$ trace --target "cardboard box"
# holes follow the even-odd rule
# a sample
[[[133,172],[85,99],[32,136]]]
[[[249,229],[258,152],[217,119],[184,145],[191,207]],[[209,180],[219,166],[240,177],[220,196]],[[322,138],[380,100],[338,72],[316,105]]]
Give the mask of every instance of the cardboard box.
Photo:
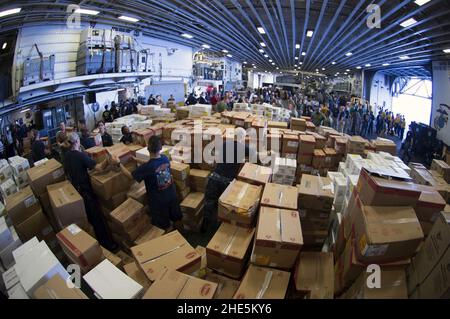
[[[9,234],[5,234],[10,238],[6,238],[6,243],[4,236],[5,231],[2,229],[8,229],[6,224],[2,225],[0,220],[0,236],[2,237],[0,247],[0,259],[1,263],[5,269],[12,267],[14,264],[14,258],[12,252],[16,249],[22,245],[22,243],[13,227],[9,228]]]
[[[325,153],[321,150],[319,149],[315,149],[313,154],[312,163],[312,167],[318,169],[322,168],[326,166],[326,157]]]
[[[143,213],[143,205],[132,198],[128,198],[127,200],[120,205],[113,211],[112,211],[110,215],[113,222],[125,232],[127,232],[136,226],[141,220]]]
[[[151,284],[150,280],[147,277],[141,268],[134,261],[132,262],[124,265],[123,267],[126,274],[135,281],[139,284],[145,289],[149,289],[148,288]]]
[[[415,184],[409,183],[407,182],[373,176],[367,169],[363,168],[361,171],[357,186],[357,190],[361,200],[365,205],[380,206],[408,206],[415,207],[420,196],[421,192]]]
[[[110,199],[106,200],[98,196],[98,200],[101,205],[102,206],[106,208],[110,211],[112,211],[115,209],[121,204],[128,198],[128,193],[126,192],[121,192],[112,196]]]
[[[316,141],[314,136],[310,135],[300,135],[299,152],[299,154],[308,155],[312,155],[314,152]]]
[[[206,247],[207,259],[208,267],[233,278],[240,278],[249,258],[251,251],[250,246],[252,242],[255,229],[253,228],[244,228],[226,223],[222,223],[217,231]]]
[[[258,223],[257,225],[254,245],[251,258],[251,262],[257,265],[284,269],[288,269],[292,268],[297,258],[303,244],[302,230],[299,215],[297,211],[287,210],[262,206],[260,210]]]
[[[282,147],[282,152],[285,153],[292,153],[297,154],[299,149],[299,135],[295,134],[283,134]]]
[[[177,187],[176,189],[177,197],[178,201],[180,202],[184,200],[190,192],[190,188],[188,187],[184,188],[186,189],[181,189]]]
[[[267,268],[250,265],[244,277],[241,282],[239,287],[234,296],[233,299],[284,299],[286,294],[287,288],[289,283],[290,273],[288,272]]]
[[[150,226],[152,227],[150,227],[140,234],[136,240],[135,239],[135,244],[138,245],[159,237],[163,236],[165,234],[165,230],[159,228],[153,225]]]
[[[261,185],[263,186],[270,181],[272,173],[272,169],[269,167],[260,166],[252,163],[245,163],[240,172],[237,178],[242,181],[255,185]]]
[[[214,295],[213,299],[232,299],[239,286],[240,282],[238,281],[216,273],[209,269],[206,270],[206,275],[204,279],[210,282],[218,283],[217,289]]]
[[[206,189],[208,181],[208,178],[211,173],[211,172],[207,170],[191,169],[190,168],[189,179],[189,185],[191,189],[191,191],[196,192],[200,192],[204,193]]]
[[[98,241],[76,225],[72,224],[61,231],[57,234],[57,238],[63,250],[68,257],[82,267],[86,268],[90,268],[94,267],[104,259],[103,252]]]
[[[358,260],[364,263],[387,263],[410,258],[414,255],[419,245],[423,239],[423,233],[420,224],[412,207],[367,206],[363,205],[358,201],[359,213],[355,213],[354,220],[355,236],[357,248],[356,253]]]
[[[346,294],[345,299],[408,299],[405,270],[400,269],[381,269],[380,278],[380,288],[369,288],[367,284],[367,279],[370,274],[371,273],[363,272],[349,289]]]
[[[143,287],[120,270],[107,260],[104,260],[84,276],[83,278],[91,288],[98,299],[133,299],[138,297],[142,291]]]
[[[46,186],[49,185],[64,181],[65,179],[64,169],[60,163],[54,159],[51,159],[43,164],[37,167],[30,168],[27,172],[30,185],[34,193],[38,196],[46,192]]]
[[[25,242],[32,238],[36,236],[39,240],[43,240],[49,236],[49,235],[54,232],[46,217],[41,210],[39,210],[31,216],[26,220],[20,224],[14,226],[20,239]]]
[[[445,210],[446,202],[438,192],[432,187],[421,185],[416,185],[421,192],[420,196],[414,209],[418,217],[419,221],[427,223],[434,223],[440,212]],[[429,232],[423,232],[427,235]]]
[[[180,163],[173,161],[169,163],[171,164],[170,165],[171,173],[174,179],[177,180],[186,180],[189,176],[189,174],[190,168],[188,164]]]
[[[107,152],[109,156],[117,158],[125,166],[128,162],[132,160],[133,156],[133,154],[123,143],[119,143],[114,145],[110,147],[106,147]]]
[[[3,198],[6,198],[18,192],[19,190],[13,178],[11,178],[7,180],[0,185],[0,192]]]
[[[328,212],[331,211],[332,205],[334,200],[334,196],[331,190],[331,181],[329,178],[303,174],[300,185],[297,185],[298,195],[298,207],[301,209],[312,209],[324,211]]]
[[[450,249],[447,249],[445,254],[434,268],[429,275],[425,280],[419,287],[419,298],[422,299],[450,299],[450,280],[449,282],[450,274]]]
[[[66,227],[74,223],[78,223],[87,224],[88,222],[83,198],[80,195],[69,181],[62,182],[47,186],[47,190],[48,192],[53,214],[59,227],[62,228]]]
[[[140,183],[139,183],[138,187],[130,189],[131,190],[127,193],[127,197],[135,200],[145,206],[148,205],[148,197],[146,189],[145,182],[143,181]]]
[[[212,299],[216,291],[218,285],[215,283],[193,277],[174,270],[168,270],[163,272],[144,294],[143,299]]]
[[[258,208],[262,189],[262,186],[256,186],[237,180],[233,180],[219,198],[218,217],[220,220],[229,223],[233,223],[245,227],[252,227],[255,220],[255,215]]]
[[[190,194],[181,202],[180,206],[182,214],[194,215],[203,207],[204,203],[205,196],[203,193],[195,192]]]
[[[310,299],[333,299],[334,293],[334,266],[333,253],[323,252],[302,252],[299,257],[299,261],[295,268],[294,279],[296,292],[304,293],[308,295]]]
[[[22,223],[24,221],[41,209],[39,202],[36,198],[29,186],[14,194],[10,196],[5,199],[5,207],[9,217],[15,225]]]
[[[122,192],[126,192],[130,189],[131,181],[120,171],[113,170],[109,170],[104,172],[95,172],[91,173],[91,182],[94,193],[100,197],[104,200],[109,200],[115,195]]]
[[[296,187],[291,186],[268,183],[265,188],[262,196],[261,205],[266,206],[286,209],[293,210],[297,210],[297,191]]]
[[[107,149],[101,146],[95,146],[84,151],[88,154],[89,158],[90,157],[98,164],[102,162],[107,159],[108,155]]]
[[[447,183],[450,183],[450,166],[445,162],[441,160],[433,159],[430,169],[430,170],[434,170],[438,172],[444,179]]]
[[[164,269],[171,269],[190,273],[199,269],[201,258],[195,250],[184,238],[177,230],[162,236],[133,247],[131,249],[133,255],[136,261],[151,281],[155,281]]]
[[[52,277],[45,283],[38,288],[36,290],[33,295],[33,299],[89,299],[81,290],[75,287],[71,288],[68,287],[66,281],[59,275],[57,274]]]

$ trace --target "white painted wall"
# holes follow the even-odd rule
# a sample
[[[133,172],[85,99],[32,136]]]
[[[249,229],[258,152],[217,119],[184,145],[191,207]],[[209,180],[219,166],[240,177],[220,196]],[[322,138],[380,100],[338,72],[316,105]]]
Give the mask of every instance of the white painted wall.
[[[384,106],[385,109],[392,110],[392,96],[390,90],[389,83],[385,81],[385,76],[381,73],[377,73],[374,78],[372,82],[371,92],[370,97],[370,105],[374,106]]]
[[[443,119],[439,110],[445,110],[450,115],[450,109],[440,105],[444,104],[450,107],[450,61],[443,61],[441,62],[433,62],[433,75],[432,92],[433,90],[432,105],[431,126],[438,130],[437,136],[441,140],[448,146],[450,146],[450,130],[449,115],[446,116],[447,120],[446,125],[437,125],[440,123],[445,123],[445,121],[439,121]]]

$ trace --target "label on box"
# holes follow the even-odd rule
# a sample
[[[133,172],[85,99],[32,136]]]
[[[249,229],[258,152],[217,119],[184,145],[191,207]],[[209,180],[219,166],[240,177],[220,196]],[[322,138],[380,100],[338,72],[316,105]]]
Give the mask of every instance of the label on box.
[[[288,147],[298,147],[298,142],[294,141],[288,141],[287,144]]]
[[[59,169],[54,172],[53,171],[52,177],[53,175],[53,179],[57,179],[62,176],[63,176],[64,172],[65,171],[61,168]]]
[[[32,195],[30,196],[24,200],[25,207],[28,208],[36,203],[36,199],[34,195]]]
[[[67,228],[69,232],[73,235],[75,235],[82,231],[81,230],[76,224],[72,224],[67,227]]]

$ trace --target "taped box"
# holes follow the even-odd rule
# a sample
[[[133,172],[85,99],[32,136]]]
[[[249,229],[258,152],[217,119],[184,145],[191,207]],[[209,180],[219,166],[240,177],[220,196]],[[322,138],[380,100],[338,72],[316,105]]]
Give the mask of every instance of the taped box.
[[[324,211],[328,212],[331,211],[334,199],[334,195],[331,191],[332,185],[330,179],[325,177],[310,175],[303,174],[300,185],[297,185],[298,195],[298,207],[301,209],[312,209]]]
[[[196,215],[203,206],[204,205],[205,195],[202,193],[196,192],[192,192],[194,193],[191,193],[182,201],[180,205],[181,211],[184,215],[185,214],[192,216]]]
[[[64,181],[65,179],[64,169],[60,163],[54,159],[50,159],[38,167],[34,167],[27,170],[28,177],[29,183],[33,191],[37,196],[41,196],[42,194],[47,192],[46,186],[49,185]]]
[[[262,166],[251,163],[245,163],[238,175],[237,179],[250,184],[257,185],[261,185],[263,186],[270,181],[272,174],[272,169],[269,167]]]
[[[30,187],[28,186],[16,193],[10,196],[5,199],[6,210],[10,219],[14,225],[18,225],[40,210],[41,208],[39,201],[37,200]]]
[[[233,299],[284,299],[285,297],[289,282],[290,276],[289,272],[251,265],[250,265],[246,273],[241,282],[239,287],[234,296]]]
[[[261,205],[271,207],[293,210],[297,210],[297,188],[292,186],[282,185],[272,183],[268,183],[265,188],[262,196]]]
[[[253,228],[244,228],[226,223],[222,223],[217,231],[206,247],[207,261],[208,267],[233,278],[240,278],[250,256],[251,251],[250,246],[252,242],[255,229]]]
[[[218,218],[223,221],[244,227],[252,228],[254,224],[256,212],[258,208],[261,196],[262,186],[256,186],[237,180],[233,180],[226,189],[219,199],[218,214]]]
[[[251,262],[257,265],[285,269],[289,269],[293,267],[303,244],[302,229],[298,212],[296,211],[267,207],[262,206],[260,210],[251,260]]]
[[[189,176],[189,185],[191,189],[191,191],[196,192],[200,192],[205,193],[208,182],[208,177],[210,176],[211,172],[207,170],[194,169],[190,169]]]
[[[136,227],[141,221],[143,213],[143,205],[132,198],[128,198],[127,200],[120,205],[113,211],[111,213],[111,218],[114,223],[124,232],[128,232],[132,229]]]
[[[151,281],[155,281],[165,269],[171,269],[181,271],[187,273],[192,273],[200,268],[201,257],[196,251],[177,230],[162,236],[133,247],[131,249],[134,258],[146,275]]]
[[[78,287],[69,288],[65,279],[64,279],[59,275],[57,274],[52,277],[45,283],[38,288],[36,290],[33,295],[33,299],[72,299],[70,300],[79,299],[89,299]]]
[[[207,268],[206,273],[205,280],[216,283],[218,285],[215,293],[213,299],[232,299],[239,286],[240,282],[237,280],[232,279],[213,272],[213,271]]]
[[[170,164],[171,173],[173,177],[175,180],[184,181],[189,177],[189,174],[190,168],[188,164],[181,163],[173,161],[171,161]]]
[[[124,265],[124,270],[127,275],[141,285],[144,289],[148,289],[149,286],[150,288],[151,283],[150,281],[140,267],[134,261],[132,262]]]
[[[174,270],[165,270],[155,281],[145,293],[142,299],[212,299],[216,291],[218,284],[184,274]]]
[[[109,170],[104,172],[95,172],[91,173],[91,182],[94,193],[100,197],[104,200],[109,200],[115,195],[119,193],[128,191],[132,182],[120,171],[113,170]]]

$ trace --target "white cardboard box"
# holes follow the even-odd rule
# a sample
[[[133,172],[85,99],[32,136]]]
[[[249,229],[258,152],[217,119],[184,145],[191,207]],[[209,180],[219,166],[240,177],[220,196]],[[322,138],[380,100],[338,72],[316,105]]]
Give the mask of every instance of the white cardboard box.
[[[8,293],[9,299],[30,299],[30,298],[27,294],[23,286],[19,283],[18,283],[9,290],[8,289]]]
[[[7,247],[13,242],[13,237],[11,231],[6,222],[5,217],[0,217],[0,252],[4,250]]]
[[[15,176],[16,175],[17,176],[21,174],[30,168],[30,166],[29,161],[25,158],[19,156],[15,156],[10,158],[9,157],[8,162],[9,162]]]
[[[93,290],[98,299],[133,299],[139,296],[143,289],[143,287],[116,267],[109,261],[106,259],[99,264],[85,275],[83,277],[84,279]]]
[[[33,238],[29,240],[25,243],[13,251],[12,253],[15,261],[17,262],[17,261],[22,255],[26,254],[33,249],[33,247],[39,244],[37,237],[33,237]]]
[[[4,272],[2,276],[5,287],[8,291],[17,284],[18,284],[20,280],[15,271],[15,269],[16,268],[12,267],[5,272]]]
[[[0,191],[3,197],[4,198],[9,196],[19,191],[19,190],[15,182],[12,177],[4,181],[0,186]]]
[[[22,243],[17,234],[15,230],[11,226],[10,230],[12,235],[13,241],[6,247],[2,250],[0,250],[0,258],[1,262],[5,268],[9,268],[13,266],[15,262],[13,257],[12,252],[19,247]]]

